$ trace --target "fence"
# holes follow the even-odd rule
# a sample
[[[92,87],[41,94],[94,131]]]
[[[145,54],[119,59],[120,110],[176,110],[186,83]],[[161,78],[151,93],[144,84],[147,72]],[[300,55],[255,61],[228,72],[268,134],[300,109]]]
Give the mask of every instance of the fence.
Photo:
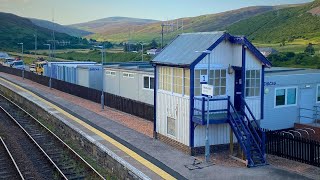
[[[154,121],[154,109],[153,105],[151,105],[141,102],[133,100],[112,94],[104,92],[104,104],[109,107],[140,117],[146,119],[150,121]],[[74,95],[94,102],[99,103],[101,102],[101,91],[78,85],[55,79],[52,79],[52,88],[56,89],[60,91]],[[25,71],[24,76],[25,78],[40,84],[47,86],[49,85],[49,78],[45,76],[35,74],[31,72]],[[0,66],[0,72],[2,72],[18,76],[22,76],[22,70],[16,69],[4,66]]]
[[[267,154],[271,154],[289,159],[312,165],[320,167],[320,142],[304,138],[293,136],[291,136],[287,134],[282,134],[281,132],[277,131],[266,131],[266,152]]]

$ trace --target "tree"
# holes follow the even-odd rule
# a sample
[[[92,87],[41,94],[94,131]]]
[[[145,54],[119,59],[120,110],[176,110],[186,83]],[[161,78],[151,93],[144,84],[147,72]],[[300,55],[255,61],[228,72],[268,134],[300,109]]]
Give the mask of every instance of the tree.
[[[315,54],[315,50],[312,43],[309,43],[304,52],[308,54],[309,55],[314,55]]]
[[[156,42],[154,38],[151,43],[148,45],[152,48],[157,48],[158,46],[157,42]]]

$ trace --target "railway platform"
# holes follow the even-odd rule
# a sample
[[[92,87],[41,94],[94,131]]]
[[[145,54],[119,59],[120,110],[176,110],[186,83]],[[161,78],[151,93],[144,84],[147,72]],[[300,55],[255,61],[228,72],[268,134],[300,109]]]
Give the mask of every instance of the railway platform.
[[[102,112],[100,109],[100,104],[88,101],[75,96],[58,91],[36,83],[26,79],[12,75],[0,73],[0,85],[5,87],[43,108],[52,113],[69,126],[73,126],[87,138],[92,140],[99,144],[99,147],[110,153],[119,162],[141,179],[246,179],[250,178],[269,179],[308,179],[301,175],[283,170],[270,165],[262,167],[250,168],[227,167],[219,165],[215,165],[197,169],[191,170],[186,167],[193,164],[195,157],[187,155],[162,142],[152,138],[152,133],[153,123],[106,107]]]

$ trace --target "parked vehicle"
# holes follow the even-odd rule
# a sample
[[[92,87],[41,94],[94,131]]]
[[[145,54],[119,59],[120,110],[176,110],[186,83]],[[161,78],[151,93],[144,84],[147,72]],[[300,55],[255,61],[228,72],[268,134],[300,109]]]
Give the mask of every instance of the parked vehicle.
[[[29,67],[30,72],[36,73],[36,64],[31,64]]]
[[[44,69],[44,65],[47,65],[47,61],[39,61],[41,62],[36,62],[35,64],[36,68],[35,66],[35,71],[38,75],[39,74],[43,75]]]
[[[3,63],[4,67],[5,66],[11,67],[10,66],[13,62],[14,60],[15,62],[15,58],[9,57],[7,59],[6,57]]]
[[[13,61],[10,65],[10,67],[18,69],[24,69],[25,68],[23,60],[17,60]]]

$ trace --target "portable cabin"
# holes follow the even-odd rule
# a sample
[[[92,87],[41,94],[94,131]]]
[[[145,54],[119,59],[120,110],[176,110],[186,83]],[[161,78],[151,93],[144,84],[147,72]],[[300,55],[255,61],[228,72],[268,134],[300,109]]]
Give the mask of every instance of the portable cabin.
[[[154,101],[153,99],[154,77],[154,69],[150,64],[146,63],[120,63],[122,64],[105,66],[104,69],[103,82],[104,80],[104,91],[108,93],[116,95],[141,102],[152,105]]]
[[[155,137],[168,143],[189,153],[194,154],[204,149],[205,143],[206,124],[209,123],[209,145],[229,144],[233,137],[230,136],[230,126],[247,158],[248,166],[253,166],[257,164],[265,164],[264,135],[259,126],[259,120],[263,119],[263,99],[264,69],[271,66],[270,62],[244,37],[233,36],[224,32],[204,32],[200,33],[188,33],[179,35],[164,49],[152,61],[155,68],[155,83],[154,100],[155,112],[154,135]],[[206,97],[202,96],[200,80],[205,75],[210,75],[209,81],[209,85],[213,85],[213,97],[210,98],[209,119],[207,119],[207,102]],[[210,72],[207,72],[208,62],[209,57],[211,59],[210,68]]]
[[[99,90],[103,89],[102,88],[102,69],[101,65],[80,65],[78,66],[77,67],[77,84],[83,86]]]
[[[261,120],[261,127],[272,130],[286,129],[294,127],[295,123],[304,124],[310,124],[314,123],[319,119],[320,109],[320,70],[316,69],[282,68],[271,68],[266,71],[265,74],[264,104],[265,114],[263,120]]]
[[[48,62],[48,64],[46,65],[44,65],[44,76],[46,76],[61,80],[72,83],[76,84],[77,83],[76,70],[77,66],[82,65],[89,65],[98,64],[95,62],[89,62],[76,61],[72,62]]]

